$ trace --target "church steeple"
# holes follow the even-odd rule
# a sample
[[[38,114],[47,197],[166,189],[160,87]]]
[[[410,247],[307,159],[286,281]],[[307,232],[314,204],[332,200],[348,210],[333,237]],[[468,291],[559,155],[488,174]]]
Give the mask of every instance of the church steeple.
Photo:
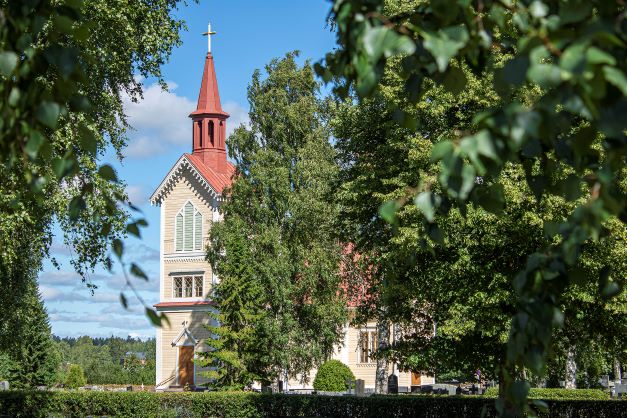
[[[197,109],[189,115],[193,122],[193,149],[192,154],[200,157],[204,163],[218,173],[225,173],[227,168],[225,141],[226,137],[226,119],[230,116],[222,110],[211,48],[211,35],[216,33],[211,31],[209,24],[207,35],[209,39],[208,47],[197,105]]]

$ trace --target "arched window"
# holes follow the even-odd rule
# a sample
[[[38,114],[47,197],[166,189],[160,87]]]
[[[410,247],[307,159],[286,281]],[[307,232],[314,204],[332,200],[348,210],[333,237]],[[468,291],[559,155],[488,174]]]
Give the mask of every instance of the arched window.
[[[209,121],[209,128],[208,126],[209,133],[209,137],[211,145],[214,146],[214,123],[213,121]]]
[[[202,215],[194,206],[191,202],[187,202],[181,210],[176,216],[175,223],[175,251],[185,251],[202,250]]]

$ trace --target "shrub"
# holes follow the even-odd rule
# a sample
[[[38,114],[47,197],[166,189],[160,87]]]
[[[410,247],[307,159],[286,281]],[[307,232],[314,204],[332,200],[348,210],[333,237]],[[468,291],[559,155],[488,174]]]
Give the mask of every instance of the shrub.
[[[529,399],[561,400],[604,400],[610,398],[609,393],[599,389],[575,389],[553,388],[531,388],[529,394]],[[498,397],[498,387],[491,387],[486,390],[485,397]]]
[[[314,389],[322,391],[332,391],[339,392],[347,390],[347,386],[346,381],[355,379],[354,375],[347,365],[337,360],[329,360],[320,367],[317,372],[313,384]]]
[[[86,383],[86,379],[83,370],[81,366],[77,364],[71,364],[69,368],[65,382],[65,386],[69,388],[75,389],[84,386]]]

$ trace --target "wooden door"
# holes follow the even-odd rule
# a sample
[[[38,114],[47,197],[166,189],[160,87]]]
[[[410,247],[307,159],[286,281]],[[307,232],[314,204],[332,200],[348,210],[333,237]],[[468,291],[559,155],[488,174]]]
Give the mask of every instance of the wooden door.
[[[194,386],[194,365],[193,361],[194,353],[194,346],[179,346],[178,369],[178,385],[183,386],[187,384],[190,386]]]
[[[421,375],[420,373],[412,372],[411,375],[411,386],[420,386],[421,384]]]

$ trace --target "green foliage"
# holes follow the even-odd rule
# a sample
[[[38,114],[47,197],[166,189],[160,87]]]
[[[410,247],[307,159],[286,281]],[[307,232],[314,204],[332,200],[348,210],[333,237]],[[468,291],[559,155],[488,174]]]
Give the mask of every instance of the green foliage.
[[[51,386],[55,383],[61,358],[59,353],[54,346],[47,314],[37,287],[36,275],[40,265],[40,255],[34,250],[36,243],[23,241],[23,249],[33,251],[24,253],[23,257],[8,271],[0,264],[0,314],[3,319],[0,325],[0,353],[5,360],[2,375],[15,388],[32,388],[38,386]],[[17,233],[15,239],[20,239]]]
[[[55,344],[57,351],[61,353],[63,364],[77,364],[83,369],[88,384],[134,384],[138,385],[145,384],[150,385],[155,383],[155,339],[143,341],[129,337],[125,339],[117,337],[99,338],[91,338],[87,336],[77,338],[56,338]],[[146,361],[140,361],[135,353],[143,353]],[[67,375],[67,371],[63,367],[60,372]],[[58,382],[62,383],[64,379],[60,378]]]
[[[266,67],[267,78],[256,71],[248,91],[251,125],[249,129],[241,125],[228,139],[229,154],[236,163],[237,172],[231,189],[225,192],[225,201],[221,208],[225,219],[211,228],[208,257],[221,281],[216,288],[219,327],[215,328],[217,340],[207,342],[218,349],[208,357],[237,371],[238,385],[254,376],[265,382],[274,380],[286,373],[291,377],[307,373],[331,355],[345,318],[345,304],[337,290],[339,285],[338,271],[340,248],[334,237],[333,222],[340,207],[329,203],[327,197],[332,193],[331,182],[337,171],[326,122],[328,107],[317,97],[318,86],[308,62],[301,68],[296,63],[296,52],[281,59],[274,59]],[[218,383],[225,376],[217,372]],[[238,341],[235,337],[241,334],[243,338]]]
[[[0,134],[0,179],[0,263],[3,269],[13,269],[24,250],[16,235],[29,234],[38,247],[30,249],[44,257],[50,245],[53,218],[57,221],[63,231],[65,242],[73,251],[73,267],[83,276],[98,264],[111,269],[110,247],[127,233],[139,236],[139,227],[147,225],[144,219],[130,219],[127,209],[136,209],[129,201],[112,168],[98,162],[109,146],[121,157],[128,127],[122,106],[123,96],[128,95],[134,101],[142,97],[141,77],[155,77],[165,87],[159,68],[180,41],[178,35],[183,23],[172,16],[177,0],[137,1],[132,4],[111,2],[104,0],[86,2],[41,0],[26,2],[0,1]],[[112,251],[121,260],[121,254]]]
[[[67,374],[65,382],[65,386],[72,389],[76,389],[80,387],[85,386],[87,382],[85,377],[84,372],[81,366],[77,364],[70,364]]]
[[[212,347],[211,351],[198,353],[198,356],[204,359],[199,365],[212,368],[204,373],[210,380],[212,387],[222,390],[240,390],[255,381],[255,375],[248,371],[247,366],[254,358],[255,354],[247,351],[255,344],[255,325],[261,314],[261,310],[257,303],[260,296],[259,284],[254,278],[254,271],[247,259],[250,254],[250,246],[240,219],[226,219],[230,233],[222,241],[225,252],[228,256],[221,264],[220,284],[215,288],[212,299],[220,311],[209,313],[213,323],[206,327],[213,337],[207,343]]]
[[[609,393],[605,391],[597,389],[575,389],[553,388],[531,388],[527,396],[531,399],[556,400],[606,400],[610,398]],[[484,396],[489,397],[498,397],[498,387],[489,387],[484,394]]]
[[[101,416],[132,417],[209,417],[232,418],[291,417],[297,416],[351,418],[357,417],[372,418],[392,416],[400,418],[422,416],[449,416],[473,418],[480,416],[495,417],[496,413],[493,407],[493,400],[475,396],[470,397],[388,396],[353,397],[310,396],[304,395],[265,395],[246,392],[181,393],[68,391],[42,392],[0,391],[0,414],[18,417],[43,417],[60,415],[68,417]],[[551,414],[539,414],[543,417],[562,418],[581,418],[593,416],[603,418],[620,416],[624,410],[624,401],[598,400],[548,400],[547,404],[551,410]]]
[[[355,376],[347,365],[338,360],[328,360],[320,366],[320,367],[317,371],[313,384],[314,389],[321,391],[334,391],[341,392],[348,389],[347,380],[355,380]]]
[[[525,409],[525,383],[516,380],[523,368],[541,376],[552,344],[553,328],[563,323],[562,297],[572,283],[581,280],[598,288],[597,294],[604,299],[623,294],[625,275],[615,271],[612,263],[605,264],[594,277],[578,274],[578,264],[587,245],[608,235],[607,222],[617,221],[623,230],[627,212],[627,189],[625,184],[627,145],[625,133],[627,121],[617,116],[627,109],[625,82],[627,67],[624,57],[627,41],[622,23],[626,5],[617,1],[548,0],[529,2],[488,1],[477,4],[461,0],[436,0],[407,3],[364,0],[335,0],[331,17],[337,26],[339,49],[326,55],[326,68],[318,64],[317,71],[327,80],[338,75],[337,94],[346,95],[352,86],[361,98],[377,93],[388,59],[403,61],[393,73],[406,82],[399,95],[411,103],[431,102],[433,98],[423,96],[425,85],[434,82],[449,90],[461,91],[465,83],[452,63],[458,62],[476,74],[490,74],[502,102],[490,110],[471,109],[473,125],[471,130],[450,132],[432,152],[432,159],[440,164],[438,179],[440,190],[430,191],[430,183],[420,183],[413,193],[430,192],[434,196],[418,200],[429,239],[441,244],[437,214],[446,215],[452,210],[466,211],[466,202],[496,213],[502,205],[502,193],[499,187],[485,188],[499,182],[510,162],[520,163],[524,170],[524,180],[540,204],[557,196],[576,203],[560,218],[544,226],[546,241],[526,254],[525,263],[513,283],[517,301],[509,334],[503,376],[509,388],[507,404],[499,403],[500,412],[516,414]],[[398,118],[409,128],[419,126],[413,114],[397,107]],[[494,57],[501,53],[508,55],[504,63]],[[535,89],[535,95],[519,94],[531,88]],[[377,39],[395,40],[376,44]]]

